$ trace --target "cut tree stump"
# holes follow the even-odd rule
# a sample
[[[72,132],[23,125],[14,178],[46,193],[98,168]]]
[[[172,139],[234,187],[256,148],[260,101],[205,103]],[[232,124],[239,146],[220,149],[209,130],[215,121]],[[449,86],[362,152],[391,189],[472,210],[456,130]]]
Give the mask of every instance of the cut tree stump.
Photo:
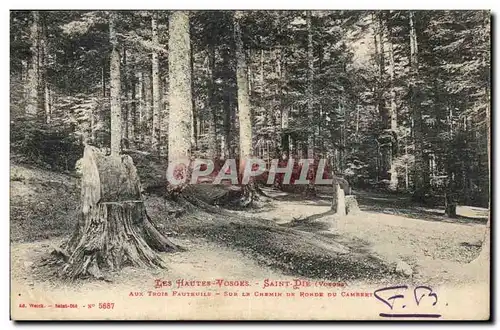
[[[74,234],[67,242],[63,244],[59,253],[66,255],[66,263],[63,269],[63,276],[73,279],[91,277],[103,279],[102,270],[118,270],[125,266],[165,268],[164,262],[157,252],[174,251],[179,249],[155,228],[147,214],[141,194],[140,182],[136,169],[130,156],[126,155],[118,156],[105,156],[97,148],[86,145],[81,163],[82,172],[81,189],[81,213]]]

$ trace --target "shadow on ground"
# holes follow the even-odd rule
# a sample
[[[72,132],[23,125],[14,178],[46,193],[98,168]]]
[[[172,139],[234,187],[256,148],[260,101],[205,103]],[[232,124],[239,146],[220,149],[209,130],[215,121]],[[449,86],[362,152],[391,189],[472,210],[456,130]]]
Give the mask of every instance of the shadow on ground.
[[[485,224],[488,218],[482,209],[476,208],[468,208],[472,210],[480,210],[472,216],[457,214],[457,218],[450,218],[445,215],[444,211],[444,207],[434,208],[416,204],[409,196],[402,196],[380,193],[375,193],[363,191],[358,191],[356,194],[359,205],[362,211],[395,215],[422,220],[444,222],[470,224]]]
[[[271,228],[267,226],[229,222],[188,229],[190,233],[230,247],[236,248],[244,253],[249,254],[261,265],[279,270],[288,275],[302,276],[337,281],[349,281],[361,279],[373,282],[398,280],[398,276],[390,266],[385,264],[379,259],[369,253],[365,242],[358,242],[359,246],[345,246],[341,243],[342,239],[333,233],[328,236],[316,236],[312,235],[308,237],[298,230],[283,227]]]

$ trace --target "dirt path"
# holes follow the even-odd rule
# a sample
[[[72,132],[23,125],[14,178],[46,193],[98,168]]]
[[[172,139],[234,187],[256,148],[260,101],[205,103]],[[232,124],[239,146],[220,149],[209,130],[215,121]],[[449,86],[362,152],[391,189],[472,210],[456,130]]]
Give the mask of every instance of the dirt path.
[[[262,218],[300,231],[323,237],[322,241],[340,244],[339,249],[344,246],[350,250],[368,255],[374,255],[389,263],[396,263],[401,259],[413,268],[415,280],[431,281],[439,283],[450,282],[467,282],[474,279],[477,274],[465,275],[461,266],[468,263],[478,255],[484,235],[484,225],[475,223],[470,224],[429,221],[396,215],[373,212],[364,212],[339,218],[329,213],[329,203],[324,200],[308,200],[293,199],[273,201],[261,209],[250,212],[232,212],[241,215]],[[184,274],[195,278],[200,273],[224,278],[241,276],[245,277],[266,278],[274,274],[282,276],[281,272],[260,265],[267,264],[265,260],[259,264],[248,254],[197,238],[187,239],[177,238],[180,244],[188,248],[187,252],[164,255],[170,267],[169,271],[152,274],[148,271],[140,271],[127,269],[120,273],[129,281],[143,282],[147,278],[151,281],[159,275],[179,276]],[[35,282],[44,278],[43,274],[35,274],[30,278],[31,271],[26,272],[36,260],[49,251],[51,246],[57,245],[57,240],[12,245],[12,266],[13,278]],[[333,225],[329,228],[325,228],[324,223]],[[112,281],[121,281],[119,276]],[[467,207],[458,210],[467,211]]]
[[[180,217],[176,226],[164,219],[164,201],[160,198],[147,197],[148,210],[159,225],[169,229],[185,226],[192,227],[195,237],[183,236],[182,231],[172,231],[173,241],[187,248],[185,252],[162,255],[169,269],[161,270],[125,268],[119,272],[110,273],[107,281],[81,281],[71,284],[62,282],[56,278],[53,268],[39,266],[42,259],[60,243],[60,239],[41,239],[58,235],[66,236],[71,232],[77,210],[77,198],[57,198],[74,192],[75,183],[31,175],[30,171],[21,171],[11,186],[11,205],[15,221],[11,221],[11,269],[13,304],[24,302],[70,303],[77,302],[98,303],[104,299],[118,303],[123,302],[120,314],[91,314],[93,318],[111,317],[142,318],[147,314],[152,318],[166,318],[165,302],[158,304],[158,297],[147,297],[149,291],[162,290],[154,288],[156,279],[174,281],[169,289],[176,290],[175,283],[176,279],[208,281],[220,280],[249,282],[253,294],[263,291],[265,279],[284,281],[302,280],[311,281],[333,281],[344,278],[346,286],[373,292],[375,284],[366,280],[376,277],[399,283],[401,279],[392,280],[385,267],[395,267],[396,262],[403,261],[413,269],[413,277],[404,279],[405,283],[417,283],[447,285],[454,291],[459,286],[468,288],[472,284],[487,287],[489,270],[483,265],[469,264],[479,253],[485,230],[484,221],[487,210],[468,207],[458,207],[459,219],[451,220],[442,216],[442,211],[415,206],[403,197],[368,194],[360,194],[359,199],[362,212],[339,219],[330,213],[330,202],[327,195],[311,200],[283,194],[260,208],[244,211],[231,211],[239,219],[223,219],[216,214],[209,215],[200,212],[195,222],[187,223]],[[249,302],[216,296],[211,300],[167,298],[168,304],[175,306],[175,311],[169,310],[168,318],[214,318],[213,307],[220,309],[218,316],[228,315],[232,318],[274,318],[279,313],[281,319],[314,318],[325,318],[325,308],[330,305],[317,301],[322,308],[312,311],[305,309],[303,313],[282,314],[289,304],[294,311],[293,300],[253,299],[260,308],[252,308]],[[341,303],[346,312],[334,318],[349,318],[349,303],[355,311],[359,303],[355,300],[346,300]],[[222,287],[203,288],[214,295],[241,288]],[[146,297],[136,303],[128,296],[132,292],[142,292]],[[64,313],[66,318],[81,318],[79,313],[75,311]],[[46,317],[58,317],[62,314],[52,309]],[[335,287],[331,289],[339,294],[347,289]],[[286,294],[287,288],[275,288],[272,290]],[[30,310],[32,317],[36,319],[36,309]],[[152,309],[145,313],[141,305]],[[471,290],[467,289],[462,293],[467,296]],[[210,309],[213,314],[202,314]],[[477,294],[482,300],[486,295]],[[187,287],[184,291],[196,289]],[[20,243],[26,240],[35,242]]]
[[[458,219],[450,219],[444,216],[441,210],[415,206],[402,208],[399,203],[407,201],[400,197],[368,194],[364,193],[361,200],[382,200],[385,208],[374,208],[372,203],[359,206],[365,211],[339,218],[330,213],[330,204],[327,198],[320,198],[313,200],[303,200],[280,195],[278,199],[249,214],[245,212],[235,212],[244,216],[257,216],[298,230],[311,232],[322,236],[329,237],[353,250],[361,251],[378,256],[388,263],[396,263],[401,260],[408,264],[414,271],[413,278],[417,281],[440,283],[466,283],[483,279],[488,270],[463,267],[478,256],[485,233],[485,222],[487,218],[488,210],[483,208],[462,206],[457,207]]]
[[[111,273],[108,279],[112,282],[100,281],[83,281],[77,286],[76,290],[115,290],[127,288],[137,290],[149,290],[154,287],[155,279],[171,279],[175,278],[194,279],[233,279],[262,280],[266,278],[287,277],[268,269],[260,266],[252,259],[242,253],[198,239],[194,242],[188,238],[183,239],[172,239],[175,243],[185,247],[188,251],[176,253],[165,253],[161,255],[168,265],[168,269],[160,270],[125,268],[119,272]],[[11,277],[14,282],[25,282],[30,286],[44,287],[52,290],[56,288],[61,289],[69,288],[75,289],[74,284],[65,284],[46,273],[46,269],[38,267],[37,263],[51,251],[51,247],[60,244],[60,240],[47,240],[38,242],[13,244],[11,250],[12,268]]]

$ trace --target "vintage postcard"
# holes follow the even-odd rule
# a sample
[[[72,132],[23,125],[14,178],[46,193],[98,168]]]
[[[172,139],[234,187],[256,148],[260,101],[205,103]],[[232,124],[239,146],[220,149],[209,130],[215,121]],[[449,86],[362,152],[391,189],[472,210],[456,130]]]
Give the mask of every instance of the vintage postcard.
[[[11,10],[10,15],[10,243],[11,319],[19,320],[490,320],[490,11],[471,10],[373,10],[191,11]]]

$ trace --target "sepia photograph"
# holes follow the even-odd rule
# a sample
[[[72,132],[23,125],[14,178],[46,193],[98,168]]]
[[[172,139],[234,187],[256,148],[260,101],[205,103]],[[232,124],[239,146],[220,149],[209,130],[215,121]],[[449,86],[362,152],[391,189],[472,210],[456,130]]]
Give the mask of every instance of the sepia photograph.
[[[490,246],[491,146],[491,12],[487,10],[34,10],[10,10],[10,316],[12,320],[231,320],[430,321],[465,320],[486,321],[491,319]]]

